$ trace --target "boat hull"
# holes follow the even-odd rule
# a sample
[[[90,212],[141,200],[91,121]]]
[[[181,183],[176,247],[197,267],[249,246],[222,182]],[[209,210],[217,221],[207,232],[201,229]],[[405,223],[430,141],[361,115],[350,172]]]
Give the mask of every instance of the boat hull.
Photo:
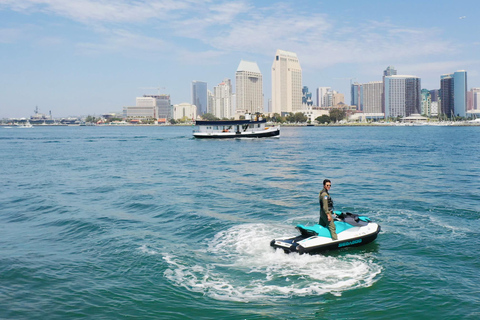
[[[280,130],[277,128],[270,130],[270,129],[262,131],[252,132],[216,132],[212,133],[196,132],[193,134],[195,138],[213,139],[234,138],[253,138],[272,137],[280,135]]]
[[[310,254],[315,254],[350,247],[356,247],[365,245],[375,240],[382,228],[376,223],[369,223],[368,226],[354,227],[337,235],[339,240],[333,240],[329,238],[321,236],[302,234],[298,236],[289,238],[272,240],[270,245],[275,248],[284,250],[285,253],[297,252],[301,254],[307,253]]]

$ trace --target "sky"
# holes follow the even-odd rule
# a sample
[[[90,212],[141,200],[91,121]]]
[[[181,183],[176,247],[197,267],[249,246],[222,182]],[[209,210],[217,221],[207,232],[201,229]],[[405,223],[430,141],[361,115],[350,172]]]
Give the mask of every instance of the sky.
[[[241,60],[256,61],[262,73],[265,104],[271,97],[271,67],[277,49],[296,52],[302,68],[303,85],[308,87],[315,100],[317,87],[327,86],[345,95],[346,104],[350,103],[350,82],[380,81],[387,66],[393,65],[399,73],[421,77],[422,89],[439,89],[440,75],[466,69],[468,76],[468,88],[480,86],[480,0],[413,0],[391,1],[382,0],[292,1],[148,0],[0,0],[0,118],[31,117],[38,106],[39,112],[58,117],[96,115],[122,111],[123,106],[135,106],[135,98],[147,94],[170,94],[172,104],[191,102],[191,84],[193,80],[206,81],[210,90],[227,78],[235,80],[235,72]]]

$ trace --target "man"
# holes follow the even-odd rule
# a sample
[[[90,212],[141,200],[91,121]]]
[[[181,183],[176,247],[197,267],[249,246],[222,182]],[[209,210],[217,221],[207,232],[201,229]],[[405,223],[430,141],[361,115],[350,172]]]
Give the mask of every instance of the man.
[[[333,202],[329,194],[329,191],[331,187],[331,182],[328,178],[323,181],[323,188],[319,194],[320,210],[320,215],[319,224],[324,227],[328,227],[331,235],[332,240],[337,240],[336,228],[334,223],[333,212]]]

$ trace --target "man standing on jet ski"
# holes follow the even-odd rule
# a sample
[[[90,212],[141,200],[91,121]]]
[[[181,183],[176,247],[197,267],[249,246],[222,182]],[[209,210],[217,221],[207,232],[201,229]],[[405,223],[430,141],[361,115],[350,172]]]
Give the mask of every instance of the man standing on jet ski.
[[[329,191],[331,187],[331,182],[328,178],[323,181],[323,188],[319,194],[320,210],[320,215],[319,224],[324,227],[328,227],[331,235],[332,240],[337,240],[336,228],[334,223],[333,212],[333,202],[329,194]]]

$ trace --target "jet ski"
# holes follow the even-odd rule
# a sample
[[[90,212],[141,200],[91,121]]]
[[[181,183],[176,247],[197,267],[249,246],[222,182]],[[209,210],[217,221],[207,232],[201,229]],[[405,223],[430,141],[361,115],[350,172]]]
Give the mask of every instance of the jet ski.
[[[300,231],[300,235],[289,238],[275,239],[271,241],[270,245],[275,248],[284,250],[285,253],[297,252],[301,254],[307,253],[312,254],[349,247],[359,246],[367,244],[375,240],[381,228],[378,224],[373,222],[367,217],[361,216],[347,212],[343,213],[338,211],[334,211],[334,220],[338,240],[332,240],[329,229],[318,224],[311,226],[305,226],[300,224],[295,227]]]

